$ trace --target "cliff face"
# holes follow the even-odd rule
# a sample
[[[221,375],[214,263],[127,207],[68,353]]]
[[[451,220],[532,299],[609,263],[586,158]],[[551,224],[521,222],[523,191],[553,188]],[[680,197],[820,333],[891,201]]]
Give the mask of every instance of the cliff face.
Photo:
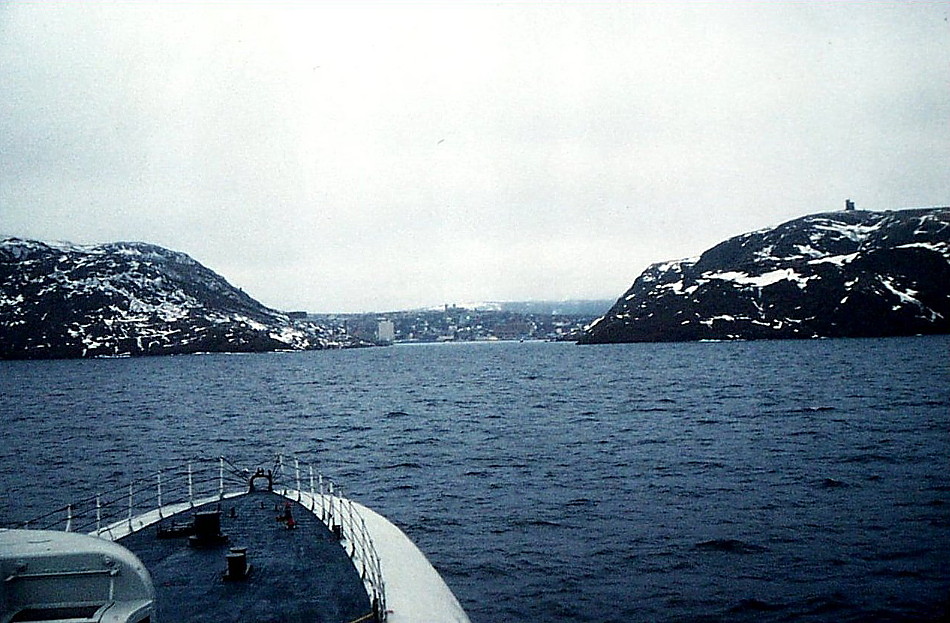
[[[775,227],[734,237],[706,251],[698,258],[655,264],[645,270],[607,313],[590,326],[579,341],[586,344],[620,342],[894,336],[950,332],[950,207],[883,212],[851,211],[811,215]]]
[[[337,345],[332,337],[317,325],[295,324],[284,314],[267,308],[185,254],[143,243],[118,243],[93,246],[54,244],[12,238],[0,241],[0,358],[54,358],[173,354],[201,352],[247,352],[313,349]]]

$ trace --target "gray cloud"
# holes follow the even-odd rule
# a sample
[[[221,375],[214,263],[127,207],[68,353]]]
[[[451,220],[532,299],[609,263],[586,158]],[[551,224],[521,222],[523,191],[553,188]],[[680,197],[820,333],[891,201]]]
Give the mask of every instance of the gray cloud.
[[[869,210],[947,203],[950,192],[950,88],[946,76],[950,39],[947,3],[678,3],[215,4],[22,2],[0,5],[0,231],[10,234],[86,242],[143,239],[190,253],[271,306],[317,310],[378,310],[472,300],[617,296],[648,263],[699,253],[722,238],[807,213],[839,208],[847,196]]]

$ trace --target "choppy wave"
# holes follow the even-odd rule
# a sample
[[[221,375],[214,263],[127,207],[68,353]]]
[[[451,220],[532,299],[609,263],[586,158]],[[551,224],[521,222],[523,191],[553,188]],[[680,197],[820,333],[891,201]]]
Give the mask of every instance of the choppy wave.
[[[476,623],[519,621],[884,621],[937,620],[948,613],[950,542],[950,357],[950,338],[589,346],[531,343],[458,348],[431,346],[237,357],[215,356],[73,362],[0,362],[0,474],[6,486],[0,501],[0,523],[22,520],[189,456],[226,455],[239,465],[255,466],[281,452],[298,454],[345,487],[345,491],[401,524],[442,573]]]

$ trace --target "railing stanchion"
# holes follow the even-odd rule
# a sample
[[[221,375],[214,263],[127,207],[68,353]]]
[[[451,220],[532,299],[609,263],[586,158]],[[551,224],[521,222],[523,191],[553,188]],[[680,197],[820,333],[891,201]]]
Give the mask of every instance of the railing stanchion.
[[[219,457],[219,499],[224,499],[224,461],[223,457]]]
[[[356,548],[357,534],[356,536],[355,523],[353,517],[353,512],[354,514],[352,499],[347,500],[347,505],[351,546],[351,556],[355,556]]]
[[[322,521],[326,521],[325,503],[324,494],[324,489],[323,474],[318,474],[319,483],[320,505],[320,517]]]
[[[101,500],[98,494],[96,497],[96,533],[100,532],[101,528]]]
[[[187,465],[188,487],[188,498],[189,504],[192,508],[194,507],[193,492],[193,480],[192,465],[189,461]]]
[[[157,472],[157,498],[159,514],[159,518],[163,520],[163,513],[162,508],[163,508],[162,485],[161,472]]]
[[[314,480],[313,468],[312,465],[308,465],[309,473],[309,483],[310,503],[311,501],[310,508],[311,512],[315,512],[315,507],[316,501],[315,497]]]
[[[297,494],[297,500],[299,503],[301,499],[300,494],[301,490],[300,477],[300,472],[299,459],[295,458],[295,478]]]
[[[67,506],[67,520],[65,530],[65,532],[72,532],[72,506],[71,504]]]
[[[130,533],[132,529],[133,505],[133,486],[130,482],[129,488],[128,503],[128,522]]]

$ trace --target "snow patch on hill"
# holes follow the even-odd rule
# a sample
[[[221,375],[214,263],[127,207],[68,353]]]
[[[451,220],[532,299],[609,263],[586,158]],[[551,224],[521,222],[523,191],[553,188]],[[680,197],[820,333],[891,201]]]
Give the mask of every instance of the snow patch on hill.
[[[267,308],[185,254],[144,243],[124,242],[99,245],[80,245],[8,238],[0,243],[0,358],[118,356],[223,351],[252,351],[317,349],[349,345],[345,336],[333,335],[319,325],[292,321],[286,314]]]
[[[609,311],[589,326],[581,342],[651,341],[891,335],[950,332],[950,208],[930,208],[888,212],[845,212],[811,215],[770,228],[736,236],[706,251],[699,258],[662,262],[648,267]]]

